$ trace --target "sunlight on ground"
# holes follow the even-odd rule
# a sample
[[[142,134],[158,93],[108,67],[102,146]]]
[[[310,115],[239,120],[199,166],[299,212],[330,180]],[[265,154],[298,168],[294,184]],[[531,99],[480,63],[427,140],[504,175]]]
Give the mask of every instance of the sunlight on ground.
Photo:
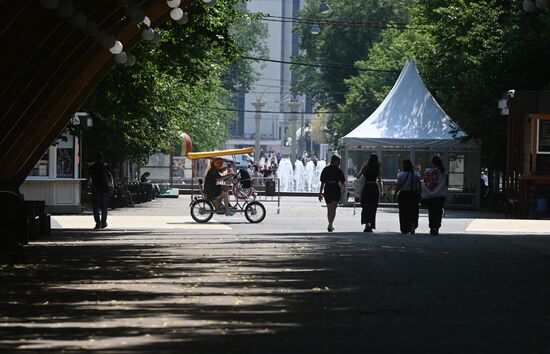
[[[199,242],[191,236],[158,242],[159,235],[153,234],[128,235],[124,233],[117,236],[100,235],[98,239],[76,239],[34,243],[34,247],[38,247],[47,252],[60,252],[57,262],[38,263],[11,269],[11,276],[35,276],[41,283],[40,297],[36,299],[31,280],[26,297],[11,297],[18,292],[10,289],[6,294],[10,297],[7,301],[0,301],[0,305],[21,310],[3,313],[0,329],[21,335],[0,339],[0,346],[12,345],[22,350],[55,349],[74,350],[128,348],[166,343],[195,341],[198,337],[232,335],[272,335],[280,330],[294,328],[300,325],[287,318],[293,310],[288,301],[309,294],[315,296],[334,291],[324,284],[308,284],[307,274],[327,272],[325,268],[292,267],[297,257],[323,254],[323,245],[311,246],[287,237],[274,241],[254,243],[239,243],[248,238],[240,236],[209,237],[209,247],[204,248],[204,239]],[[72,269],[67,279],[64,270],[80,266],[81,272]],[[44,274],[51,275],[51,280],[41,280]]]
[[[510,219],[474,219],[466,229],[466,232],[480,232],[503,233],[524,233],[528,234],[537,233],[550,233],[550,220],[532,220]]]
[[[179,229],[202,230],[231,230],[229,226],[223,224],[212,222],[201,224],[196,222],[189,216],[133,216],[111,215],[108,218],[108,230],[116,229],[119,230],[154,229]],[[93,217],[88,215],[60,215],[58,216],[52,216],[52,228],[57,229],[81,229],[90,230],[94,227]],[[219,220],[224,222],[224,219]]]

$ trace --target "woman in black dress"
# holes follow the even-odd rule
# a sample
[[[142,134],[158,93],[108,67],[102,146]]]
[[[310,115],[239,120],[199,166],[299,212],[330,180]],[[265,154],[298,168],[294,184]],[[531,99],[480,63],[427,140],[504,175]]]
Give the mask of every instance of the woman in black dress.
[[[381,176],[381,169],[379,160],[377,155],[373,153],[366,164],[360,169],[356,176],[358,179],[361,175],[365,175],[365,184],[361,194],[361,205],[362,209],[361,218],[361,224],[365,225],[364,232],[372,232],[376,227],[375,221],[377,209],[380,197],[383,195]]]
[[[411,159],[405,159],[403,162],[403,170],[397,175],[396,189],[396,193],[398,193],[399,219],[401,233],[406,234],[410,233],[411,235],[415,233],[415,229],[418,227],[419,209],[419,202],[421,183],[419,174],[415,172]]]
[[[338,204],[341,197],[341,193],[345,193],[345,180],[343,172],[341,171],[339,167],[341,159],[338,155],[332,155],[329,165],[324,168],[321,174],[320,179],[321,183],[319,195],[320,202],[324,196],[327,207],[327,212],[328,224],[327,231],[331,232],[334,230],[333,223],[335,217]]]

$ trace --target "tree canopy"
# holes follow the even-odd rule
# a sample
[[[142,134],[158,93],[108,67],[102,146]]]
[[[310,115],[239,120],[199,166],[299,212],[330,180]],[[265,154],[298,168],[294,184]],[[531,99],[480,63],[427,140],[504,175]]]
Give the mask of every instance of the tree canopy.
[[[333,63],[354,63],[358,70],[347,75],[329,74],[330,69],[294,68],[300,79],[296,88],[313,96],[323,108],[336,104],[339,111],[328,123],[328,134],[333,143],[354,128],[374,111],[390,90],[407,58],[414,58],[428,88],[446,112],[469,136],[482,141],[484,166],[502,168],[504,163],[506,118],[498,115],[496,101],[509,89],[537,90],[550,87],[550,68],[544,59],[550,55],[550,20],[547,11],[531,14],[523,12],[521,1],[475,0],[415,0],[414,3],[400,2],[394,16],[381,16],[369,17],[361,12],[364,8],[356,3],[331,1],[331,18],[342,18],[346,14],[348,21],[373,21],[384,18],[387,28],[374,31],[377,35],[356,33],[352,49],[349,37],[356,29],[340,28],[347,33],[337,33],[329,27],[313,39],[304,26],[301,30],[302,48],[305,52],[300,59],[323,64],[326,57]],[[314,3],[304,11],[305,15],[313,13],[316,7]],[[313,81],[311,92],[307,92],[307,80]],[[401,21],[403,26],[396,26],[387,20]],[[395,74],[376,70],[394,70]],[[348,48],[343,50],[338,39]],[[346,85],[334,86],[340,81]],[[370,3],[364,6],[370,9]]]
[[[293,65],[292,70],[297,79],[293,86],[293,92],[306,94],[315,101],[331,110],[335,109],[338,104],[344,103],[346,91],[344,81],[359,72],[354,68],[355,61],[368,59],[371,46],[379,39],[380,32],[384,29],[386,23],[394,22],[399,23],[408,22],[408,6],[412,0],[366,0],[362,1],[330,0],[330,13],[324,15],[319,13],[320,0],[312,0],[307,2],[300,16],[305,20],[298,23],[296,31],[300,37],[300,55],[294,59],[295,62],[319,65],[315,67],[309,66]],[[311,34],[312,23],[317,23],[321,29],[319,34]]]
[[[414,44],[414,55],[421,64],[423,77],[428,87],[453,120],[471,137],[481,139],[484,153],[484,164],[489,167],[502,168],[504,164],[506,118],[498,115],[496,101],[509,89],[524,89],[533,90],[548,88],[550,77],[550,66],[541,58],[547,58],[550,54],[550,30],[548,13],[528,14],[523,11],[521,2],[513,1],[481,0],[476,1],[454,0],[418,0],[412,11],[412,23],[425,29]]]
[[[336,139],[348,133],[356,127],[377,108],[390,90],[398,76],[400,70],[408,58],[412,56],[412,46],[417,36],[415,31],[388,28],[382,32],[378,41],[371,48],[368,59],[355,62],[358,68],[375,68],[388,71],[364,71],[357,75],[345,80],[348,90],[345,103],[337,106],[342,113],[335,115],[329,127]]]
[[[239,0],[220,1],[213,7],[205,6],[201,1],[193,2],[187,10],[190,20],[186,25],[179,25],[171,20],[156,30],[161,34],[160,43],[140,42],[131,52],[138,58],[134,66],[115,66],[89,98],[83,108],[94,116],[94,127],[86,133],[85,140],[90,148],[88,154],[101,149],[111,161],[120,161],[126,159],[136,162],[144,162],[151,153],[158,150],[167,151],[180,139],[180,132],[189,133],[196,150],[209,150],[218,146],[228,138],[228,127],[234,119],[234,113],[221,109],[211,109],[231,106],[229,90],[238,86],[249,87],[255,78],[249,62],[237,62],[241,54],[256,48],[261,53],[266,49],[260,45],[265,32],[258,25],[242,26],[254,22],[254,17],[237,4]],[[256,32],[243,34],[244,30],[251,28]]]

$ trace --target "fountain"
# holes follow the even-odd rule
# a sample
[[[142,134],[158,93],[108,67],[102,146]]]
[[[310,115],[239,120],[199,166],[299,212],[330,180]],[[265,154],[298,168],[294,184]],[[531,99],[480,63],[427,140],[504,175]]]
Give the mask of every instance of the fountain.
[[[315,165],[313,161],[309,161],[306,163],[304,177],[305,175],[305,191],[310,192],[315,192],[314,187],[316,175],[315,170]]]
[[[323,169],[326,165],[326,162],[322,160],[317,162],[317,165],[312,161],[307,161],[305,168],[301,160],[296,160],[295,164],[293,169],[290,159],[284,157],[280,162],[276,175],[280,180],[280,188],[281,192],[318,192],[320,187],[320,175]]]
[[[305,191],[304,167],[302,161],[298,160],[296,160],[294,168],[294,177],[293,175],[294,182],[294,186],[293,190],[296,191]]]
[[[289,192],[293,191],[293,183],[294,173],[291,162],[288,158],[285,158],[280,160],[279,166],[277,170],[276,175],[280,180],[280,192]]]
[[[322,171],[326,166],[326,162],[323,160],[321,160],[317,162],[315,169],[315,176],[312,180],[313,185],[312,186],[314,192],[319,191],[320,185],[320,176]]]

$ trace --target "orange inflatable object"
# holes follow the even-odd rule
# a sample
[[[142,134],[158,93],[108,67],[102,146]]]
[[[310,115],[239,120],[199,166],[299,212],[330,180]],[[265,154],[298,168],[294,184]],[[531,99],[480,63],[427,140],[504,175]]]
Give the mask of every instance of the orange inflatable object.
[[[177,156],[187,156],[192,150],[192,141],[189,135],[185,133],[181,133],[181,138],[183,139],[182,144],[178,144],[175,148],[174,155]]]

